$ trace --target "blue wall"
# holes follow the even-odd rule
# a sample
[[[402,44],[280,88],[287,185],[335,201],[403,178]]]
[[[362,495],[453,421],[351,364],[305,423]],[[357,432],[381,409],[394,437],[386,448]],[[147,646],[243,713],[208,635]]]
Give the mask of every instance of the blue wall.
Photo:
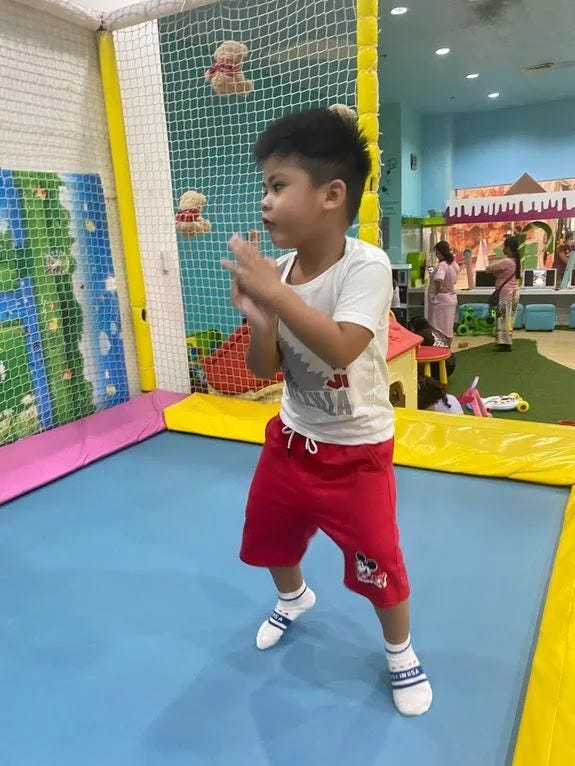
[[[385,244],[389,256],[392,262],[400,262],[401,258],[402,176],[402,151],[401,104],[386,104],[381,107],[381,138],[382,160],[380,194],[380,201],[382,224],[387,220],[388,240]]]
[[[422,145],[421,116],[401,103],[381,105],[381,123],[382,175],[380,189],[380,197],[382,224],[387,230],[388,237],[384,237],[386,248],[391,262],[402,262],[402,216],[419,216],[421,212],[422,188]],[[417,157],[417,169],[411,169],[411,154]]]
[[[456,115],[454,119],[454,146],[453,185],[455,189],[484,185],[514,183],[525,171],[537,180],[545,180],[567,177],[575,175],[575,99],[484,113]]]
[[[451,115],[439,115],[431,117],[422,117],[422,186],[421,213],[425,215],[431,210],[444,211],[446,200],[451,196],[453,172],[453,120]]]
[[[420,114],[402,104],[401,112],[402,156],[402,216],[417,216],[421,214],[422,191],[422,120]],[[412,153],[417,159],[417,166],[415,170],[411,168],[411,157]]]
[[[575,176],[575,99],[481,113],[429,116],[423,118],[423,158],[422,213],[432,208],[442,209],[453,189],[513,183],[526,171],[539,181]]]

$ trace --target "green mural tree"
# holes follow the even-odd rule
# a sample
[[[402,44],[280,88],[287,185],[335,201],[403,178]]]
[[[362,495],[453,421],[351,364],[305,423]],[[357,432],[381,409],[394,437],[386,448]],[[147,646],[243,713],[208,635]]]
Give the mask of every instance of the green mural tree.
[[[60,201],[60,190],[64,183],[57,174],[45,173],[13,172],[14,183],[20,194],[25,235],[24,252],[18,254],[19,277],[31,277],[33,282],[55,425],[60,425],[93,412],[91,384],[84,378],[83,361],[79,345],[83,329],[82,310],[74,295],[72,279],[75,267],[72,248],[74,243],[70,231],[70,214]]]

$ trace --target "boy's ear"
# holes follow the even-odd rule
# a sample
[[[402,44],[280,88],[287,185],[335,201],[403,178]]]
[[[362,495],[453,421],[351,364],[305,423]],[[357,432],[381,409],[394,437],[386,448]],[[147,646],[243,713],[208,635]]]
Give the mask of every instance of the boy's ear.
[[[347,188],[345,182],[340,179],[334,179],[325,186],[324,208],[327,210],[333,210],[345,205],[347,194]]]

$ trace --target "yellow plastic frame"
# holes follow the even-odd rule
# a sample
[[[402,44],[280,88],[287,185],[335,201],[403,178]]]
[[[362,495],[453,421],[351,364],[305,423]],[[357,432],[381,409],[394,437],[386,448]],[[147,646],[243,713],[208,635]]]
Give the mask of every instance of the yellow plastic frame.
[[[141,258],[126,137],[116,57],[112,31],[98,32],[98,49],[109,140],[116,188],[122,240],[138,365],[141,391],[153,391],[156,387],[156,380],[151,332],[146,313],[146,295]]]
[[[455,416],[407,410],[397,410],[395,463],[405,466],[485,477],[495,477],[542,484],[572,487],[566,507],[534,656],[512,766],[564,766],[575,763],[575,597],[575,431],[565,426],[506,420]]]
[[[571,487],[535,652],[512,766],[566,766],[575,762],[575,558],[575,432],[568,427],[454,416],[397,409],[395,463],[402,466]],[[145,313],[146,297],[142,271],[117,68],[112,33],[101,32],[98,43],[104,95],[120,215],[142,390],[155,389],[155,374],[150,330]],[[380,174],[378,66],[378,0],[357,0],[357,108],[360,125],[368,139],[373,171],[367,183],[359,213],[359,238],[376,245],[380,243],[378,190]],[[164,410],[168,429],[255,443],[263,443],[266,422],[279,411],[278,405],[196,394]]]
[[[575,762],[575,594],[575,430],[568,427],[501,419],[462,417],[404,409],[396,409],[396,441],[394,461],[397,465],[453,473],[572,487],[566,508],[530,675],[512,766],[565,766]],[[196,394],[165,410],[165,418],[168,429],[261,444],[264,439],[265,423],[278,412],[278,405]]]
[[[356,12],[357,16],[356,42],[357,46],[357,78],[356,95],[359,126],[368,140],[371,163],[371,174],[367,181],[359,211],[359,239],[363,240],[377,246],[380,241],[379,216],[379,190],[380,168],[379,135],[379,101],[378,64],[378,0],[357,0]]]

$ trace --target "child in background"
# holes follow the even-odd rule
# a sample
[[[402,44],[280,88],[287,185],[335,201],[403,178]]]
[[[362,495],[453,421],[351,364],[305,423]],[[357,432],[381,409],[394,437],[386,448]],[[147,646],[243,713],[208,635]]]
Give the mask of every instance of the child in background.
[[[449,348],[450,346],[444,335],[430,325],[426,318],[422,316],[418,316],[412,318],[408,323],[408,329],[423,338],[422,346],[441,348]],[[450,358],[446,360],[446,368],[448,377],[454,372],[456,365],[454,353]],[[432,366],[432,373],[434,377],[439,377],[439,366],[435,362]]]
[[[439,382],[430,377],[420,377],[418,383],[418,409],[423,410],[428,410],[450,414],[459,415],[463,415],[464,413],[461,405],[457,398],[451,394],[446,394],[443,390]]]

